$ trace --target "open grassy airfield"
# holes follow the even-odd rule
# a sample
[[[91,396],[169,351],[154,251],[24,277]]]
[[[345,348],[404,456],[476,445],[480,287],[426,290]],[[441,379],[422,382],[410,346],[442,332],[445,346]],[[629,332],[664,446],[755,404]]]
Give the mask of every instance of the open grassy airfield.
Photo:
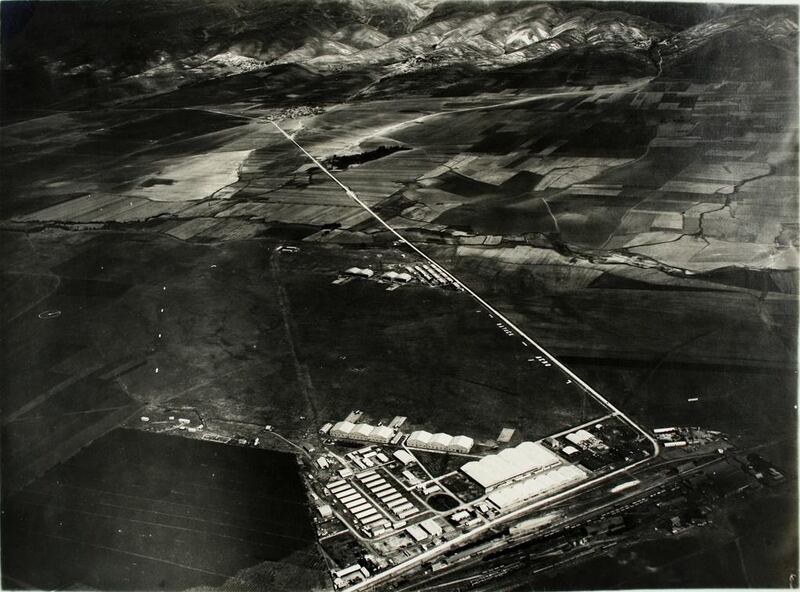
[[[310,589],[327,586],[294,460],[272,451],[315,439],[319,426],[359,409],[376,422],[407,415],[409,427],[473,436],[477,455],[491,449],[502,427],[516,428],[516,439],[536,439],[605,414],[598,403],[544,362],[464,293],[415,278],[406,285],[377,280],[421,261],[271,125],[273,119],[383,219],[488,301],[642,426],[696,425],[723,431],[739,446],[756,446],[787,474],[787,483],[760,502],[719,514],[725,537],[712,528],[683,546],[654,544],[595,560],[562,586],[784,586],[796,551],[798,212],[797,11],[790,7],[745,8],[658,21],[659,8],[630,4],[630,12],[507,3],[364,3],[281,3],[275,11],[208,0],[190,15],[170,3],[116,13],[137,34],[124,51],[78,7],[54,3],[53,13],[41,13],[4,59],[0,127],[0,311],[3,525],[14,544],[3,544],[4,586],[113,589],[204,588]],[[200,419],[210,432],[264,438],[252,449],[116,427],[177,413]],[[558,588],[558,576],[529,576],[519,587]],[[613,573],[632,565],[623,581],[585,580],[594,570]],[[48,34],[60,10],[74,16],[57,36]],[[90,41],[76,49],[70,37],[82,25]],[[345,276],[351,267],[372,269],[372,279]],[[58,558],[51,571],[34,574],[47,555]],[[102,554],[106,568],[90,565],[91,553]],[[133,449],[142,454],[126,466],[121,457]],[[187,549],[205,545],[209,553],[194,557]],[[436,471],[453,470],[446,456]]]
[[[533,356],[520,340],[504,334],[492,319],[460,293],[415,285],[387,293],[387,285],[361,279],[333,286],[340,272],[355,265],[372,266],[400,264],[404,254],[393,251],[348,252],[337,246],[310,246],[295,254],[277,252],[278,242],[269,239],[220,243],[212,245],[184,243],[168,236],[153,239],[139,233],[69,232],[54,230],[29,236],[9,232],[8,243],[19,243],[18,266],[37,253],[49,253],[41,263],[41,274],[60,288],[30,303],[30,288],[9,295],[20,309],[34,305],[14,320],[4,341],[21,363],[31,367],[43,362],[41,349],[32,347],[30,335],[38,336],[54,350],[52,379],[44,385],[29,380],[7,387],[17,395],[8,401],[7,422],[26,434],[25,415],[36,417],[30,403],[41,390],[40,404],[67,401],[75,376],[102,377],[122,391],[128,415],[136,411],[136,405],[181,405],[199,408],[204,416],[275,425],[278,430],[296,433],[359,407],[382,417],[411,413],[413,421],[430,429],[447,429],[492,439],[504,425],[512,424],[529,437],[540,437],[567,427],[575,418],[599,416],[603,410],[552,370],[526,360]],[[84,302],[58,299],[63,287],[86,281],[103,295]],[[62,344],[67,335],[90,344],[90,352]],[[458,403],[466,412],[448,418],[445,411]],[[42,310],[60,310],[58,318],[39,318]],[[6,263],[7,276],[13,279],[18,268]],[[72,249],[52,249],[67,242]],[[5,380],[22,381],[18,374]]]

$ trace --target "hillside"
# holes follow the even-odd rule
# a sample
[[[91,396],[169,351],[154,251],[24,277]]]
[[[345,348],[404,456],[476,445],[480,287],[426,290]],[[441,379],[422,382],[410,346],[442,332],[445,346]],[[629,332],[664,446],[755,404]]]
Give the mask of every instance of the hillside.
[[[395,76],[426,69],[465,64],[488,70],[533,62],[566,49],[593,48],[638,52],[672,35],[671,28],[639,14],[600,9],[596,5],[537,3],[516,1],[354,0],[309,0],[305,2],[244,0],[233,3],[220,0],[203,0],[199,3],[117,0],[111,10],[100,0],[81,2],[58,1],[43,3],[4,2],[1,9],[4,22],[2,64],[2,110],[7,111],[43,106],[71,107],[74,103],[97,104],[163,94],[201,82],[267,69],[274,64],[302,64],[322,73],[375,70],[378,76]],[[674,45],[694,43],[696,35],[678,39]]]

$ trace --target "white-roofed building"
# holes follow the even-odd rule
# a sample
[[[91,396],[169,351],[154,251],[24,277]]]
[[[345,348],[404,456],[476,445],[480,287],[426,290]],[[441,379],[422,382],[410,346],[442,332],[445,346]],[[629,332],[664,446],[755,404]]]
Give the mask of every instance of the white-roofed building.
[[[400,273],[393,271],[389,271],[381,275],[382,279],[394,282],[406,283],[412,280],[414,278],[409,274],[404,272]]]
[[[434,536],[438,536],[442,534],[443,530],[435,518],[430,518],[419,523],[420,526],[427,531],[430,535]]]
[[[351,432],[349,434],[351,438],[362,440],[368,440],[370,435],[374,428],[370,424],[360,423],[355,425]]]
[[[428,447],[432,449],[447,450],[452,440],[452,436],[448,434],[442,433],[437,433],[432,435],[428,443]]]
[[[348,437],[352,431],[355,426],[353,423],[345,421],[340,421],[335,424],[330,430],[330,436],[337,438],[341,438]]]
[[[580,446],[589,443],[590,439],[587,440],[583,435],[578,432],[573,432],[575,433],[570,433],[566,435],[566,439],[573,444]]]
[[[450,444],[450,449],[457,452],[468,453],[471,449],[474,444],[474,440],[466,436],[461,435],[453,437],[453,438]]]
[[[432,450],[437,450],[466,453],[470,451],[474,443],[473,439],[462,435],[454,437],[445,433],[440,433],[432,434],[423,430],[412,432],[405,444],[411,447]]]
[[[586,478],[586,474],[580,469],[572,465],[565,465],[498,488],[491,493],[487,498],[496,508],[503,510],[522,503],[530,499],[553,492],[567,485]]]
[[[368,577],[368,571],[366,577],[364,574],[360,565],[356,563],[343,569],[336,571],[332,571],[334,587],[337,590],[345,587],[356,581],[360,581]]]
[[[426,448],[431,439],[432,435],[431,433],[423,430],[419,430],[412,432],[406,442],[408,446],[420,448]]]
[[[374,275],[374,271],[368,268],[351,267],[343,272],[347,275],[364,277],[369,278]]]
[[[505,482],[519,478],[528,474],[545,470],[559,464],[561,460],[558,456],[540,444],[527,441],[515,447],[506,449],[495,455],[489,455],[478,461],[471,461],[462,466],[461,470],[487,490]]]
[[[384,443],[388,443],[394,435],[394,430],[386,426],[376,426],[372,431],[369,437],[372,441]]]
[[[342,421],[335,424],[330,431],[330,435],[335,438],[354,440],[369,441],[379,443],[388,443],[394,435],[394,430],[386,426],[374,426],[364,423],[358,423],[354,424],[346,421]]]
[[[510,442],[515,432],[515,428],[503,428],[498,436],[497,441],[501,443],[506,443]]]

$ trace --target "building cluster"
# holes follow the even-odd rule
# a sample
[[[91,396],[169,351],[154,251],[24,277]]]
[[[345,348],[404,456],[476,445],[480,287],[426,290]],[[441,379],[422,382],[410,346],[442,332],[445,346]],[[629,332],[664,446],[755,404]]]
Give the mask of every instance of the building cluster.
[[[567,434],[565,438],[574,446],[580,449],[595,449],[599,451],[607,451],[609,447],[596,436],[585,429],[580,429],[575,432]]]
[[[380,474],[374,471],[359,474],[358,479],[380,503],[392,514],[396,521],[405,520],[418,513],[416,506],[402,493],[397,488],[394,483],[390,483]],[[383,532],[374,532],[376,537]],[[388,523],[384,526],[388,528]]]
[[[385,515],[378,511],[374,504],[348,482],[344,480],[336,480],[328,484],[327,488],[341,505],[344,506],[345,510],[352,515],[353,521],[363,529],[371,531],[375,528],[384,528],[390,524]]]
[[[446,286],[454,284],[452,277],[439,267],[426,263],[421,263],[416,265],[406,265],[405,267],[408,273],[415,277],[420,281],[427,284],[435,286]]]
[[[653,430],[658,440],[666,447],[679,447],[686,446],[687,442],[675,427],[667,427],[665,428],[659,428]]]
[[[383,283],[400,284],[406,284],[413,281],[414,277],[410,273],[391,270],[381,274],[378,279]],[[375,271],[369,268],[351,267],[340,274],[340,278],[334,283],[342,283],[350,278],[357,277],[368,279],[375,277]]]
[[[385,444],[390,442],[395,434],[395,430],[386,426],[375,426],[365,423],[354,423],[347,421],[340,421],[333,425],[329,431],[329,435],[334,438],[341,439],[372,442]]]
[[[381,472],[371,470],[359,474],[355,480],[336,479],[327,484],[327,489],[351,517],[354,524],[370,536],[379,536],[389,530],[404,527],[407,519],[419,513],[419,509],[404,492],[400,490],[395,482],[387,480]]]
[[[319,106],[307,106],[302,106],[290,107],[282,109],[277,115],[268,115],[265,119],[270,120],[295,119],[319,114],[324,112],[323,108]],[[247,68],[250,69],[260,69],[265,66],[258,66],[255,68]]]
[[[378,447],[370,445],[366,447],[346,454],[345,458],[359,469],[364,470],[375,467],[381,466],[390,462],[390,458]],[[337,471],[339,476],[344,479],[353,476],[354,472],[351,468],[346,467]]]
[[[670,448],[690,446],[706,445],[720,440],[720,432],[712,430],[706,430],[696,427],[666,427],[652,430],[656,437],[662,444],[666,448]]]
[[[356,563],[341,569],[333,571],[332,576],[335,589],[339,590],[355,583],[366,580],[370,575],[369,569]]]
[[[431,434],[431,433],[423,430],[419,430],[411,433],[406,442],[406,446],[420,449],[441,451],[467,453],[471,450],[474,444],[474,439],[462,435],[454,436],[444,433]]]
[[[390,458],[379,448],[375,446],[369,446],[346,454],[346,458],[352,461],[358,468],[363,469],[369,468],[390,462]]]
[[[468,528],[472,528],[481,522],[481,519],[473,508],[465,508],[455,512],[448,516],[449,520],[456,525]]]
[[[325,424],[320,431],[335,439],[357,441],[372,442],[380,444],[398,444],[405,434],[398,429],[408,419],[403,416],[396,416],[388,426],[380,425],[376,426],[358,421],[361,415],[361,411],[351,413],[345,420],[332,424]],[[474,445],[474,439],[463,435],[454,436],[444,433],[432,433],[422,430],[415,430],[409,435],[405,443],[407,447],[425,450],[464,453],[469,453]],[[412,459],[399,459],[406,465]]]

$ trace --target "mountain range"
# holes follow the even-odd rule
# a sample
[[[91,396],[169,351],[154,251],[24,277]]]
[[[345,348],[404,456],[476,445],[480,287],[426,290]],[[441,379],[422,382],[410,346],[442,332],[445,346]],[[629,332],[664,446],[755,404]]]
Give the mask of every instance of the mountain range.
[[[789,7],[697,7],[691,15],[685,5],[673,5],[682,25],[664,18],[665,6],[648,8],[645,3],[549,3],[514,0],[308,0],[304,1],[204,0],[192,4],[178,0],[89,0],[78,2],[2,2],[2,106],[4,111],[39,106],[71,106],[75,100],[98,103],[157,95],[195,84],[294,63],[322,76],[359,72],[366,86],[377,81],[416,72],[458,66],[485,71],[535,63],[547,57],[574,50],[624,53],[644,63],[656,59],[677,60],[715,37],[734,30],[790,51],[796,46],[797,9]]]

